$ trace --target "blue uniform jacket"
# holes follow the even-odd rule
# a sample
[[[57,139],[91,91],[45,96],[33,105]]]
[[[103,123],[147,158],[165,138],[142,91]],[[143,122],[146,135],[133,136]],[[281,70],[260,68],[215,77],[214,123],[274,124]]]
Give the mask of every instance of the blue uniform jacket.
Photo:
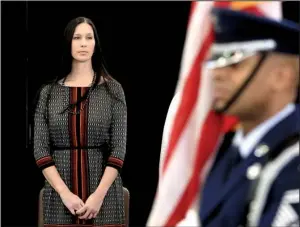
[[[299,215],[300,211],[299,202],[300,173],[299,143],[298,146],[300,127],[300,108],[296,105],[296,110],[270,130],[261,140],[256,147],[246,159],[240,162],[228,179],[224,182],[225,176],[231,163],[231,153],[226,144],[231,144],[230,139],[221,146],[216,156],[215,160],[204,184],[200,202],[200,221],[203,227],[232,227],[245,226],[249,222],[249,218],[259,219],[255,221],[257,227],[280,226],[300,226],[294,223],[299,223]],[[270,179],[268,191],[265,187],[264,182],[256,181],[249,178],[249,171],[253,167],[261,164],[266,167],[256,171],[259,176],[263,174],[267,176],[271,174],[275,175],[273,180]],[[287,154],[285,160],[278,160],[274,168],[267,168],[268,163],[280,158],[286,150],[291,146],[296,147],[298,154],[294,156]],[[272,158],[266,159],[267,155],[257,156],[255,150],[260,149],[261,145],[269,147],[268,157]],[[249,203],[249,199],[252,198],[250,201],[254,201],[258,194],[259,198],[258,204]],[[248,213],[252,212],[256,212],[260,209],[260,214],[254,214],[255,218]],[[251,188],[255,186],[255,181],[257,186],[252,195]]]

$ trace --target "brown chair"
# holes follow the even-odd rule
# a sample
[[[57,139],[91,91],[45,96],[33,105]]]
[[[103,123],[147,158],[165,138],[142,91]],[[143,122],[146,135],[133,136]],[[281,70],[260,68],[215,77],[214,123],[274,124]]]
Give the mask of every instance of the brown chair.
[[[43,227],[43,195],[44,189],[43,187],[40,191],[39,195],[38,208],[38,227]]]
[[[129,227],[129,208],[130,194],[128,189],[124,187],[123,188],[124,197],[125,221],[125,226],[128,227]],[[38,227],[43,227],[43,203],[42,198],[43,200],[43,194],[44,188],[42,188],[39,194],[39,198],[38,213]]]
[[[129,227],[129,214],[130,206],[129,208],[130,195],[129,190],[127,188],[123,187],[124,198],[124,202],[125,216],[125,226],[128,227]]]

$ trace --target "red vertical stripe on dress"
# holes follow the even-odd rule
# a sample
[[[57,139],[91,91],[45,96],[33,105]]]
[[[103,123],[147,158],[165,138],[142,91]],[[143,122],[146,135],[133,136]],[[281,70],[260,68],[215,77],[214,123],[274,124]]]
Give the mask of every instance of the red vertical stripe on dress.
[[[88,156],[87,149],[80,149],[81,155],[80,153],[81,159],[81,173],[81,185],[82,199],[85,203],[89,195],[89,191],[88,164]],[[87,133],[88,129],[87,125],[88,115],[88,100],[84,100],[86,101],[81,102],[80,107],[82,110],[80,113],[80,143],[82,147],[88,146],[88,138]],[[81,91],[81,95],[82,97],[87,90],[87,88],[83,88]],[[82,222],[85,224],[90,224],[91,221],[92,223],[92,220],[87,220]]]
[[[71,182],[72,188],[72,192],[76,195],[80,196],[79,193],[78,187],[79,183],[78,174],[78,167],[79,169],[78,162],[78,150],[75,148],[76,149],[71,149],[71,174],[72,184]],[[71,147],[78,147],[78,143],[76,133],[76,114],[69,113],[69,123],[70,139],[70,143]],[[77,89],[71,86],[70,91],[70,103],[75,103],[77,99]],[[73,223],[80,224],[80,221],[77,216],[74,216],[73,221]],[[76,105],[72,111],[76,112],[77,108]]]

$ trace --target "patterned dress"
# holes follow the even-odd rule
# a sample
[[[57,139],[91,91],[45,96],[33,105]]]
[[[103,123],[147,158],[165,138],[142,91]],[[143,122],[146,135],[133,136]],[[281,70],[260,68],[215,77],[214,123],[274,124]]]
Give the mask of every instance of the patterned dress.
[[[106,166],[110,166],[118,169],[119,173],[122,167],[126,149],[127,110],[124,93],[121,85],[116,80],[110,80],[106,84],[99,84],[91,93],[87,101],[82,102],[72,110],[76,114],[67,111],[63,112],[69,103],[73,103],[86,92],[87,87],[69,87],[56,83],[51,90],[51,84],[42,87],[39,97],[35,113],[34,128],[34,155],[37,164],[41,170],[50,166],[55,165],[62,179],[73,193],[77,195],[85,202],[89,195],[95,191],[99,184]],[[44,223],[44,227],[59,227],[116,226],[124,226],[125,220],[123,191],[120,173],[108,191],[101,208],[96,218],[88,220],[82,220],[71,214],[69,210],[64,206],[58,193],[45,180],[43,199]],[[51,92],[47,102],[47,96]],[[110,90],[106,89],[108,85]]]

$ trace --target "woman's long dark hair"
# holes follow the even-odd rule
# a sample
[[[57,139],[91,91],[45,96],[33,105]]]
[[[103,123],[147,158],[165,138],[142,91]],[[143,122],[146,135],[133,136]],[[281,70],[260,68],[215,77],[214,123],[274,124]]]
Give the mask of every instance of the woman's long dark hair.
[[[95,89],[95,88],[99,83],[102,76],[106,87],[110,91],[107,81],[112,79],[107,70],[106,64],[103,55],[97,30],[93,22],[89,18],[83,17],[78,17],[71,20],[67,25],[64,31],[64,37],[63,50],[61,62],[61,69],[60,73],[52,83],[48,93],[47,102],[47,107],[49,101],[51,92],[55,84],[59,83],[59,81],[67,76],[71,71],[73,58],[71,54],[71,49],[73,37],[76,28],[79,24],[83,23],[87,23],[92,27],[94,35],[95,43],[94,52],[92,58],[92,67],[95,73],[96,78],[91,86],[87,90],[83,96],[75,103],[71,103],[63,112],[69,109],[72,109],[81,102],[87,99],[90,92]]]

